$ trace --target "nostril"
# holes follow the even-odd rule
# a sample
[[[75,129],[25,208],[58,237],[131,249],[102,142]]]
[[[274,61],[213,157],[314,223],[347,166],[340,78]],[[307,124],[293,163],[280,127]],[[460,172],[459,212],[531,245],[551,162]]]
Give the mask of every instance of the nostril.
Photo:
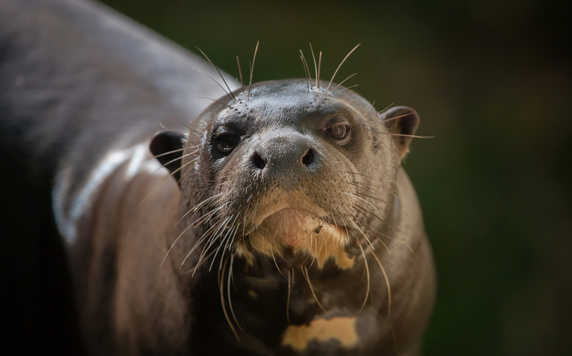
[[[256,151],[252,154],[251,159],[251,160],[255,167],[261,170],[266,166],[266,160],[264,160]]]
[[[306,166],[307,166],[311,165],[314,161],[314,153],[313,149],[309,148],[305,153],[302,158],[302,163]]]

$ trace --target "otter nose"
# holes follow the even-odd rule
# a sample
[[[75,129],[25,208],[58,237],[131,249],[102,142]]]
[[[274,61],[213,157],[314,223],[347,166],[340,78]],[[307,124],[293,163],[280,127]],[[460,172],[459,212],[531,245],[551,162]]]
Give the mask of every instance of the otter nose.
[[[312,145],[311,139],[300,134],[294,133],[295,134],[277,136],[264,139],[256,146],[250,157],[251,166],[255,170],[261,172],[267,176],[276,177],[285,174],[304,174],[311,173],[319,169],[320,165],[320,159],[319,155]]]

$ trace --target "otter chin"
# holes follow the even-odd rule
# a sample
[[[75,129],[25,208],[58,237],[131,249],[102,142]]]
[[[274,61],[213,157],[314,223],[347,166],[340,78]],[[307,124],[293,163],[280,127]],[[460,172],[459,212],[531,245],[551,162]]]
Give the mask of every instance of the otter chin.
[[[331,214],[313,202],[304,194],[298,191],[290,192],[273,190],[265,195],[270,198],[262,199],[262,203],[257,204],[251,213],[246,213],[248,225],[250,221],[251,231],[246,233],[244,238],[245,242],[239,248],[244,256],[251,265],[254,258],[253,252],[276,258],[281,261],[306,261],[301,257],[308,257],[322,266],[329,257],[335,257],[342,253],[349,240],[348,230],[342,226],[335,224]]]
[[[308,260],[304,258],[299,258],[300,256],[309,258],[312,262],[316,262],[318,266],[323,267],[325,262],[331,258],[336,261],[341,257],[345,256],[344,248],[348,244],[349,238],[347,228],[333,224],[313,212],[296,208],[283,208],[275,212],[268,214],[254,230],[246,236],[247,244],[252,250],[267,256],[286,262],[292,267],[295,260],[300,265]],[[254,255],[244,252],[248,250],[241,246],[242,252],[247,260],[251,263]],[[353,260],[347,256],[341,266],[347,267],[353,265]]]
[[[271,239],[286,246],[299,249],[303,247],[312,248],[312,245],[319,242],[313,241],[319,236],[319,240],[324,240],[344,246],[347,239],[347,232],[344,232],[343,228],[328,222],[311,212],[295,208],[284,208],[267,216],[251,235],[250,239]]]

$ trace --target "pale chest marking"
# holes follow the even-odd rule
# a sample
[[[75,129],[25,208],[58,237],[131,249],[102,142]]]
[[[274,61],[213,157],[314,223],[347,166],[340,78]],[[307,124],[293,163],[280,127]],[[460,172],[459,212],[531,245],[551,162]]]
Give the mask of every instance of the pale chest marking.
[[[336,317],[329,319],[318,319],[314,320],[308,325],[294,325],[287,327],[282,337],[282,345],[290,347],[297,351],[304,351],[308,346],[311,341],[324,342],[332,340],[337,341],[345,348],[352,348],[358,343],[359,339],[357,332],[356,325],[357,318],[353,317]]]

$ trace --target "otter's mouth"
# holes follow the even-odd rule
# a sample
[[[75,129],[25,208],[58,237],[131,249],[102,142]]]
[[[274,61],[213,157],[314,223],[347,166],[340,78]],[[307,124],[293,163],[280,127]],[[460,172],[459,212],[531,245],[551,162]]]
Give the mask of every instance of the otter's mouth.
[[[256,227],[250,235],[254,238],[263,238],[271,243],[294,248],[304,248],[313,243],[316,243],[315,239],[328,239],[332,242],[342,245],[346,243],[348,233],[346,227],[335,224],[326,216],[321,216],[314,212],[302,209],[294,208],[283,208],[265,214]]]
[[[246,237],[247,241],[246,245],[238,244],[237,253],[252,264],[254,257],[252,251],[280,261],[296,264],[301,261],[316,261],[318,267],[322,268],[327,261],[332,259],[339,268],[345,269],[353,267],[353,258],[348,255],[345,250],[349,243],[350,235],[346,227],[335,224],[329,216],[320,216],[319,212],[296,208],[284,207],[280,209],[274,209],[266,213],[263,218],[258,219],[259,223]]]

